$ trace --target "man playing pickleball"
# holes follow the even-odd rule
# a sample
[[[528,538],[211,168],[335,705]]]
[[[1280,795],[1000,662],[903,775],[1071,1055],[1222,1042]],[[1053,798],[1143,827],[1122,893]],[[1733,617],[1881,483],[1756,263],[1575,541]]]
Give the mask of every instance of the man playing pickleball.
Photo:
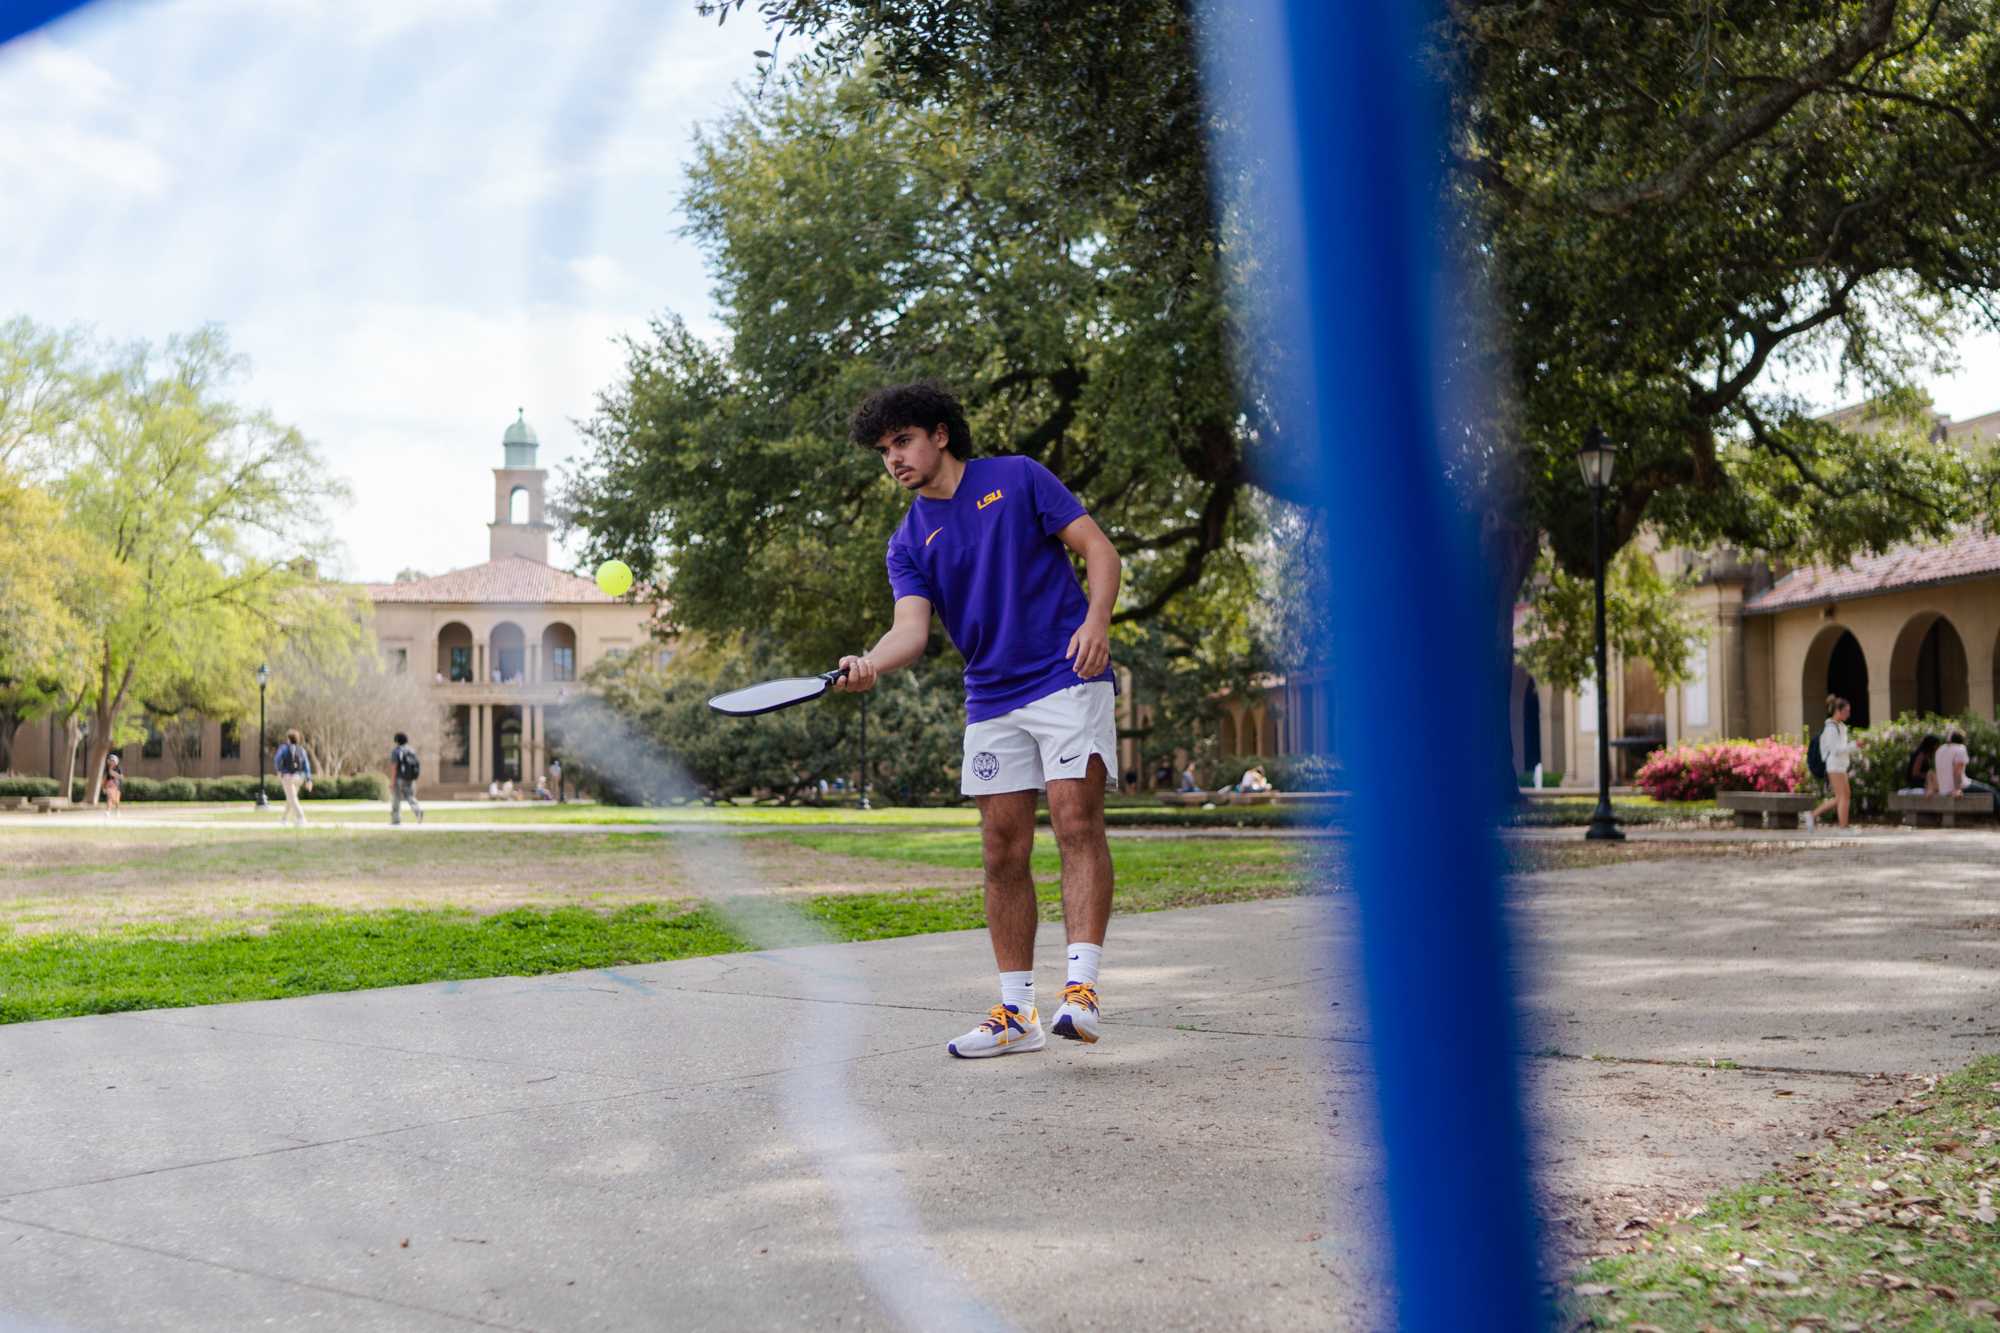
[[[923,655],[934,610],[965,659],[966,730],[961,788],[981,809],[986,915],[999,974],[1000,1000],[983,1023],[947,1045],[951,1055],[970,1058],[1039,1050],[1046,1044],[1034,997],[1033,956],[1038,912],[1030,868],[1038,793],[1045,792],[1060,853],[1064,919],[1069,942],[1067,985],[1049,1030],[1074,1041],[1095,1042],[1099,1036],[1098,973],[1114,883],[1104,824],[1104,792],[1115,785],[1116,730],[1108,632],[1122,569],[1117,552],[1077,499],[1040,463],[1022,456],[970,457],[972,439],[960,404],[938,385],[922,382],[877,390],[854,411],[851,432],[854,443],[878,452],[892,478],[915,498],[887,548],[887,564],[894,601],[894,625],[866,655],[845,657],[838,690],[871,690],[879,673],[907,666]],[[1071,553],[1085,560],[1088,598],[1076,582]]]

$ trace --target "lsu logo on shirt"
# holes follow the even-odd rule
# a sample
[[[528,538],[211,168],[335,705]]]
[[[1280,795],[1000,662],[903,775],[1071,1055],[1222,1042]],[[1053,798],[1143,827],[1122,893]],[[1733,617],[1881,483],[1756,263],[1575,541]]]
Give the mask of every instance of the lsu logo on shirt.
[[[1002,498],[1003,490],[996,488],[983,496],[977,503],[977,509],[983,509]]]

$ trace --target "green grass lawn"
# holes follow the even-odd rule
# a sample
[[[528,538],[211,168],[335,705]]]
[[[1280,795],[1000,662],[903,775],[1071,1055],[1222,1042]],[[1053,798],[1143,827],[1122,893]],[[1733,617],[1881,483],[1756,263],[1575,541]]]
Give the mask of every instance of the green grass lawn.
[[[606,913],[583,908],[523,909],[483,917],[455,910],[342,913],[302,910],[253,931],[185,922],[86,936],[39,936],[0,942],[0,1023],[77,1015],[243,1001],[449,980],[508,975],[524,976],[729,952],[748,946],[723,925],[713,909],[648,903]]]
[[[1613,814],[1623,824],[1696,823],[1728,824],[1732,818],[1731,814],[1718,808],[1712,801],[1675,802],[1654,800],[1648,797],[1614,797],[1612,801]],[[1519,827],[1588,826],[1596,805],[1595,797],[1573,797],[1525,798],[1516,806],[1510,822]]]
[[[1988,1056],[1941,1082],[1928,1096],[1914,1097],[1848,1131],[1811,1159],[1710,1199],[1697,1211],[1648,1237],[1636,1253],[1596,1261],[1576,1276],[1562,1327],[1681,1330],[1732,1329],[1995,1329],[2000,1311],[2000,1152],[2000,1056]]]
[[[520,802],[492,808],[435,799],[425,804],[427,819],[441,823],[504,823],[588,825],[634,825],[719,824],[755,827],[828,826],[882,827],[903,826],[976,827],[979,819],[975,806],[885,806],[862,812],[853,806],[780,806],[737,804],[625,807],[583,803]],[[1211,827],[1288,827],[1315,822],[1321,817],[1313,811],[1277,806],[1198,808],[1167,807],[1150,796],[1112,796],[1107,799],[1107,823],[1112,826],[1176,827],[1192,830]],[[131,817],[170,818],[192,822],[267,818],[275,825],[279,812],[276,807],[259,817],[251,806],[240,803],[134,803],[125,807]],[[307,804],[309,822],[386,823],[386,802],[326,801]]]
[[[914,888],[865,893],[787,892],[788,914],[759,913],[755,945],[729,926],[736,883],[677,885],[668,873],[680,833],[659,827],[580,834],[464,830],[395,837],[324,826],[303,831],[215,829],[194,824],[184,829],[94,828],[86,839],[40,824],[0,836],[0,1022],[204,1004],[497,975],[531,975],[655,961],[819,939],[873,939],[984,925],[978,888]],[[1293,894],[1304,888],[1308,859],[1327,852],[1286,840],[1120,840],[1117,911],[1132,912]],[[928,871],[979,867],[979,837],[973,829],[751,827],[729,835],[787,864],[835,853],[833,878],[867,882],[867,863],[883,866],[882,883],[922,885]],[[583,887],[650,885],[639,893],[584,893],[575,905],[536,904],[497,912],[422,904],[501,880]],[[99,902],[122,893],[151,895],[158,905],[150,919],[124,920],[115,912],[60,918],[78,896]],[[1055,848],[1044,831],[1034,856],[1042,915],[1061,915]],[[405,900],[392,909],[336,910],[326,902],[358,883]]]
[[[1294,876],[1306,855],[1300,842],[1275,839],[1190,839],[1116,840],[1112,849],[1119,887],[1176,881],[1203,882],[1236,877],[1270,878]],[[865,833],[788,831],[781,835],[786,841],[816,850],[890,861],[974,870],[982,866],[981,838],[977,831],[889,830]],[[1036,838],[1030,867],[1038,878],[1056,876],[1061,866],[1053,837],[1043,829]]]
[[[947,827],[976,827],[979,818],[974,807],[888,807],[868,811],[832,806],[683,805],[652,807],[628,807],[581,803],[519,802],[493,808],[443,800],[431,800],[424,803],[427,822],[434,824],[493,823],[671,826],[677,824],[729,824],[749,827],[848,824],[860,826],[933,825]],[[254,809],[243,804],[154,803],[125,806],[131,816],[185,818],[192,822],[223,819],[238,820],[255,815]],[[386,823],[388,806],[385,802],[326,801],[307,804],[306,815],[310,822]],[[265,813],[275,827],[279,811],[274,809]]]

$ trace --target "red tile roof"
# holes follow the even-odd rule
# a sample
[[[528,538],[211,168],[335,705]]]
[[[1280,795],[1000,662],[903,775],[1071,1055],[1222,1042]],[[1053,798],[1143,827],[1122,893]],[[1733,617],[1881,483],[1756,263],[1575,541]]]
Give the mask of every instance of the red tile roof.
[[[1792,572],[1744,604],[1747,614],[1770,613],[1907,589],[2000,575],[2000,535],[1972,532],[1941,544],[1900,546],[1875,556],[1859,558],[1837,569],[1814,565]]]
[[[436,576],[401,583],[361,585],[362,591],[375,603],[410,603],[609,604],[619,600],[605,595],[590,578],[571,574],[523,557],[511,556]]]

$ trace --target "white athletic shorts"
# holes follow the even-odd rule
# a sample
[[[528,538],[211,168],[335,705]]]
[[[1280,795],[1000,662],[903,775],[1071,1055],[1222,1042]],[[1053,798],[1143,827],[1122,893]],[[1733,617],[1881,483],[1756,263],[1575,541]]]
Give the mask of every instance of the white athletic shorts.
[[[1090,681],[1059,690],[1001,716],[966,726],[961,789],[966,796],[977,796],[1029,790],[1045,791],[1049,779],[1084,779],[1091,754],[1102,756],[1108,790],[1117,790],[1115,691],[1110,681]]]

